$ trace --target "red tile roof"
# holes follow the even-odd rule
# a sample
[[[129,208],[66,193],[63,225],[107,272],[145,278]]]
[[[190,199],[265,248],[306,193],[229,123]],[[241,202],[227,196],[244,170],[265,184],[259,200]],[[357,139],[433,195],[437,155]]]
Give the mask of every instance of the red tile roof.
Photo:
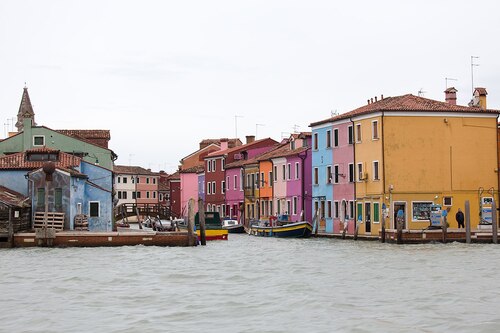
[[[158,176],[159,174],[143,168],[139,166],[131,166],[115,165],[113,168],[113,172],[116,174],[128,174],[141,175],[145,175]]]
[[[10,206],[21,207],[30,207],[29,198],[17,192],[3,186],[0,186],[0,202]]]
[[[179,172],[182,173],[199,173],[204,172],[204,165],[198,165],[190,168],[180,170]]]
[[[64,168],[68,169],[70,168],[80,166],[81,158],[73,155],[62,152],[58,150],[54,150],[49,148],[44,147],[42,148],[31,149],[25,152],[21,152],[0,157],[0,169],[6,170],[10,169],[27,170],[31,170],[41,168],[46,161],[28,161],[26,156],[32,153],[58,153],[58,161],[54,161],[56,167]]]
[[[269,138],[263,138],[265,139],[256,140],[250,143],[239,146],[238,146],[224,150],[221,150],[213,152],[207,155],[207,157],[214,157],[221,156],[234,152],[239,151],[243,151],[261,143],[267,140],[275,141],[273,139]]]
[[[408,94],[395,97],[387,97],[381,100],[363,106],[352,111],[310,124],[310,127],[315,126],[334,121],[340,120],[371,113],[385,111],[418,112],[454,112],[477,113],[491,113],[498,114],[500,111],[496,110],[486,110],[479,107],[474,107],[455,105]]]

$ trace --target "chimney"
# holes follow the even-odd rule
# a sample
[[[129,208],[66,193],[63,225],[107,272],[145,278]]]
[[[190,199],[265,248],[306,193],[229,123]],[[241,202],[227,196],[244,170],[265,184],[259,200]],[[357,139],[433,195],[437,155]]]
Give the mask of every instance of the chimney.
[[[447,88],[444,92],[445,92],[445,101],[450,104],[452,105],[456,105],[456,96],[457,90],[453,87],[449,87],[451,88]]]
[[[385,99],[384,98],[382,93],[381,96],[381,100]]]
[[[485,88],[477,87],[476,86],[473,96],[474,106],[478,106],[483,109],[485,109],[487,108],[486,99],[487,92]]]
[[[369,105],[370,104],[370,100],[368,98],[367,100],[367,104]]]
[[[378,99],[376,95],[375,97],[375,101],[376,103]]]
[[[228,140],[227,138],[223,138],[221,139],[220,140],[220,150],[227,150],[228,148]]]
[[[373,102],[373,98],[370,99],[370,104],[374,103]]]
[[[246,142],[247,144],[251,143],[255,141],[255,136],[253,135],[247,135],[246,138]]]

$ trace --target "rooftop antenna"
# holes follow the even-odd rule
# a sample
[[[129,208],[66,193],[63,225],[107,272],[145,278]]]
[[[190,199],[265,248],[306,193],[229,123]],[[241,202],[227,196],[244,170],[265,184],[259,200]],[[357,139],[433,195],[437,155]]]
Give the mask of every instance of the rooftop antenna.
[[[258,127],[261,126],[266,126],[263,124],[256,124],[256,132],[255,136],[257,140],[258,134],[257,136],[258,131]]]
[[[298,133],[298,128],[300,128],[300,126],[298,125],[293,125],[293,133]]]
[[[336,108],[335,110],[331,110],[331,117],[333,117],[339,115],[338,111],[337,110]]]
[[[238,138],[237,129],[237,119],[239,118],[243,118],[243,116],[236,115],[234,116],[235,118],[235,136],[236,140]]]
[[[458,81],[458,79],[451,78],[445,77],[445,90],[448,89],[448,81]]]
[[[471,56],[471,78],[472,90],[472,94],[474,94],[474,68],[475,66],[479,66],[479,64],[475,63],[474,64],[474,59],[479,59],[479,56]]]
[[[424,88],[420,88],[420,90],[418,92],[418,96],[420,97],[424,97],[424,94],[427,92],[422,89]]]

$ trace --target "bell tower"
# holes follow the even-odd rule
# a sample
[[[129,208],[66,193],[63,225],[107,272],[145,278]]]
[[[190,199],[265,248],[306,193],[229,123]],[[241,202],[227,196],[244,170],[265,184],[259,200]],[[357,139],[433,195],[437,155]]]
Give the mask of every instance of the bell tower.
[[[17,116],[17,121],[15,125],[19,133],[23,130],[24,126],[24,119],[28,118],[31,119],[32,126],[36,126],[35,120],[35,116],[28,92],[28,89],[25,85],[22,97],[21,102]]]

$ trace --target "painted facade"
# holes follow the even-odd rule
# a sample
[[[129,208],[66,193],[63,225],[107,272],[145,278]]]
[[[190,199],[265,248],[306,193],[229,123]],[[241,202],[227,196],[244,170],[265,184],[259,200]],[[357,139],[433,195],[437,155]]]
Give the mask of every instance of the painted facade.
[[[180,179],[181,207],[181,211],[184,212],[183,217],[188,217],[188,204],[190,199],[193,199],[195,203],[195,213],[198,209],[199,190],[198,183],[199,179],[198,174],[201,170],[196,167],[179,171]]]
[[[114,171],[115,176],[114,179],[115,201],[118,205],[127,203],[142,204],[159,204],[159,181],[160,175],[138,166],[128,166],[116,165]]]
[[[319,230],[329,233],[333,232],[333,217],[332,213],[333,193],[332,179],[331,175],[333,168],[332,135],[333,131],[331,122],[327,121],[316,125],[314,123],[310,125],[312,129],[312,142],[311,146],[312,158],[311,176],[312,182],[312,209],[313,217],[317,210],[320,221]]]
[[[241,221],[243,213],[240,209],[244,203],[244,190],[242,178],[243,173],[243,169],[241,165],[231,166],[235,163],[226,166],[226,204],[228,211],[227,216]]]

